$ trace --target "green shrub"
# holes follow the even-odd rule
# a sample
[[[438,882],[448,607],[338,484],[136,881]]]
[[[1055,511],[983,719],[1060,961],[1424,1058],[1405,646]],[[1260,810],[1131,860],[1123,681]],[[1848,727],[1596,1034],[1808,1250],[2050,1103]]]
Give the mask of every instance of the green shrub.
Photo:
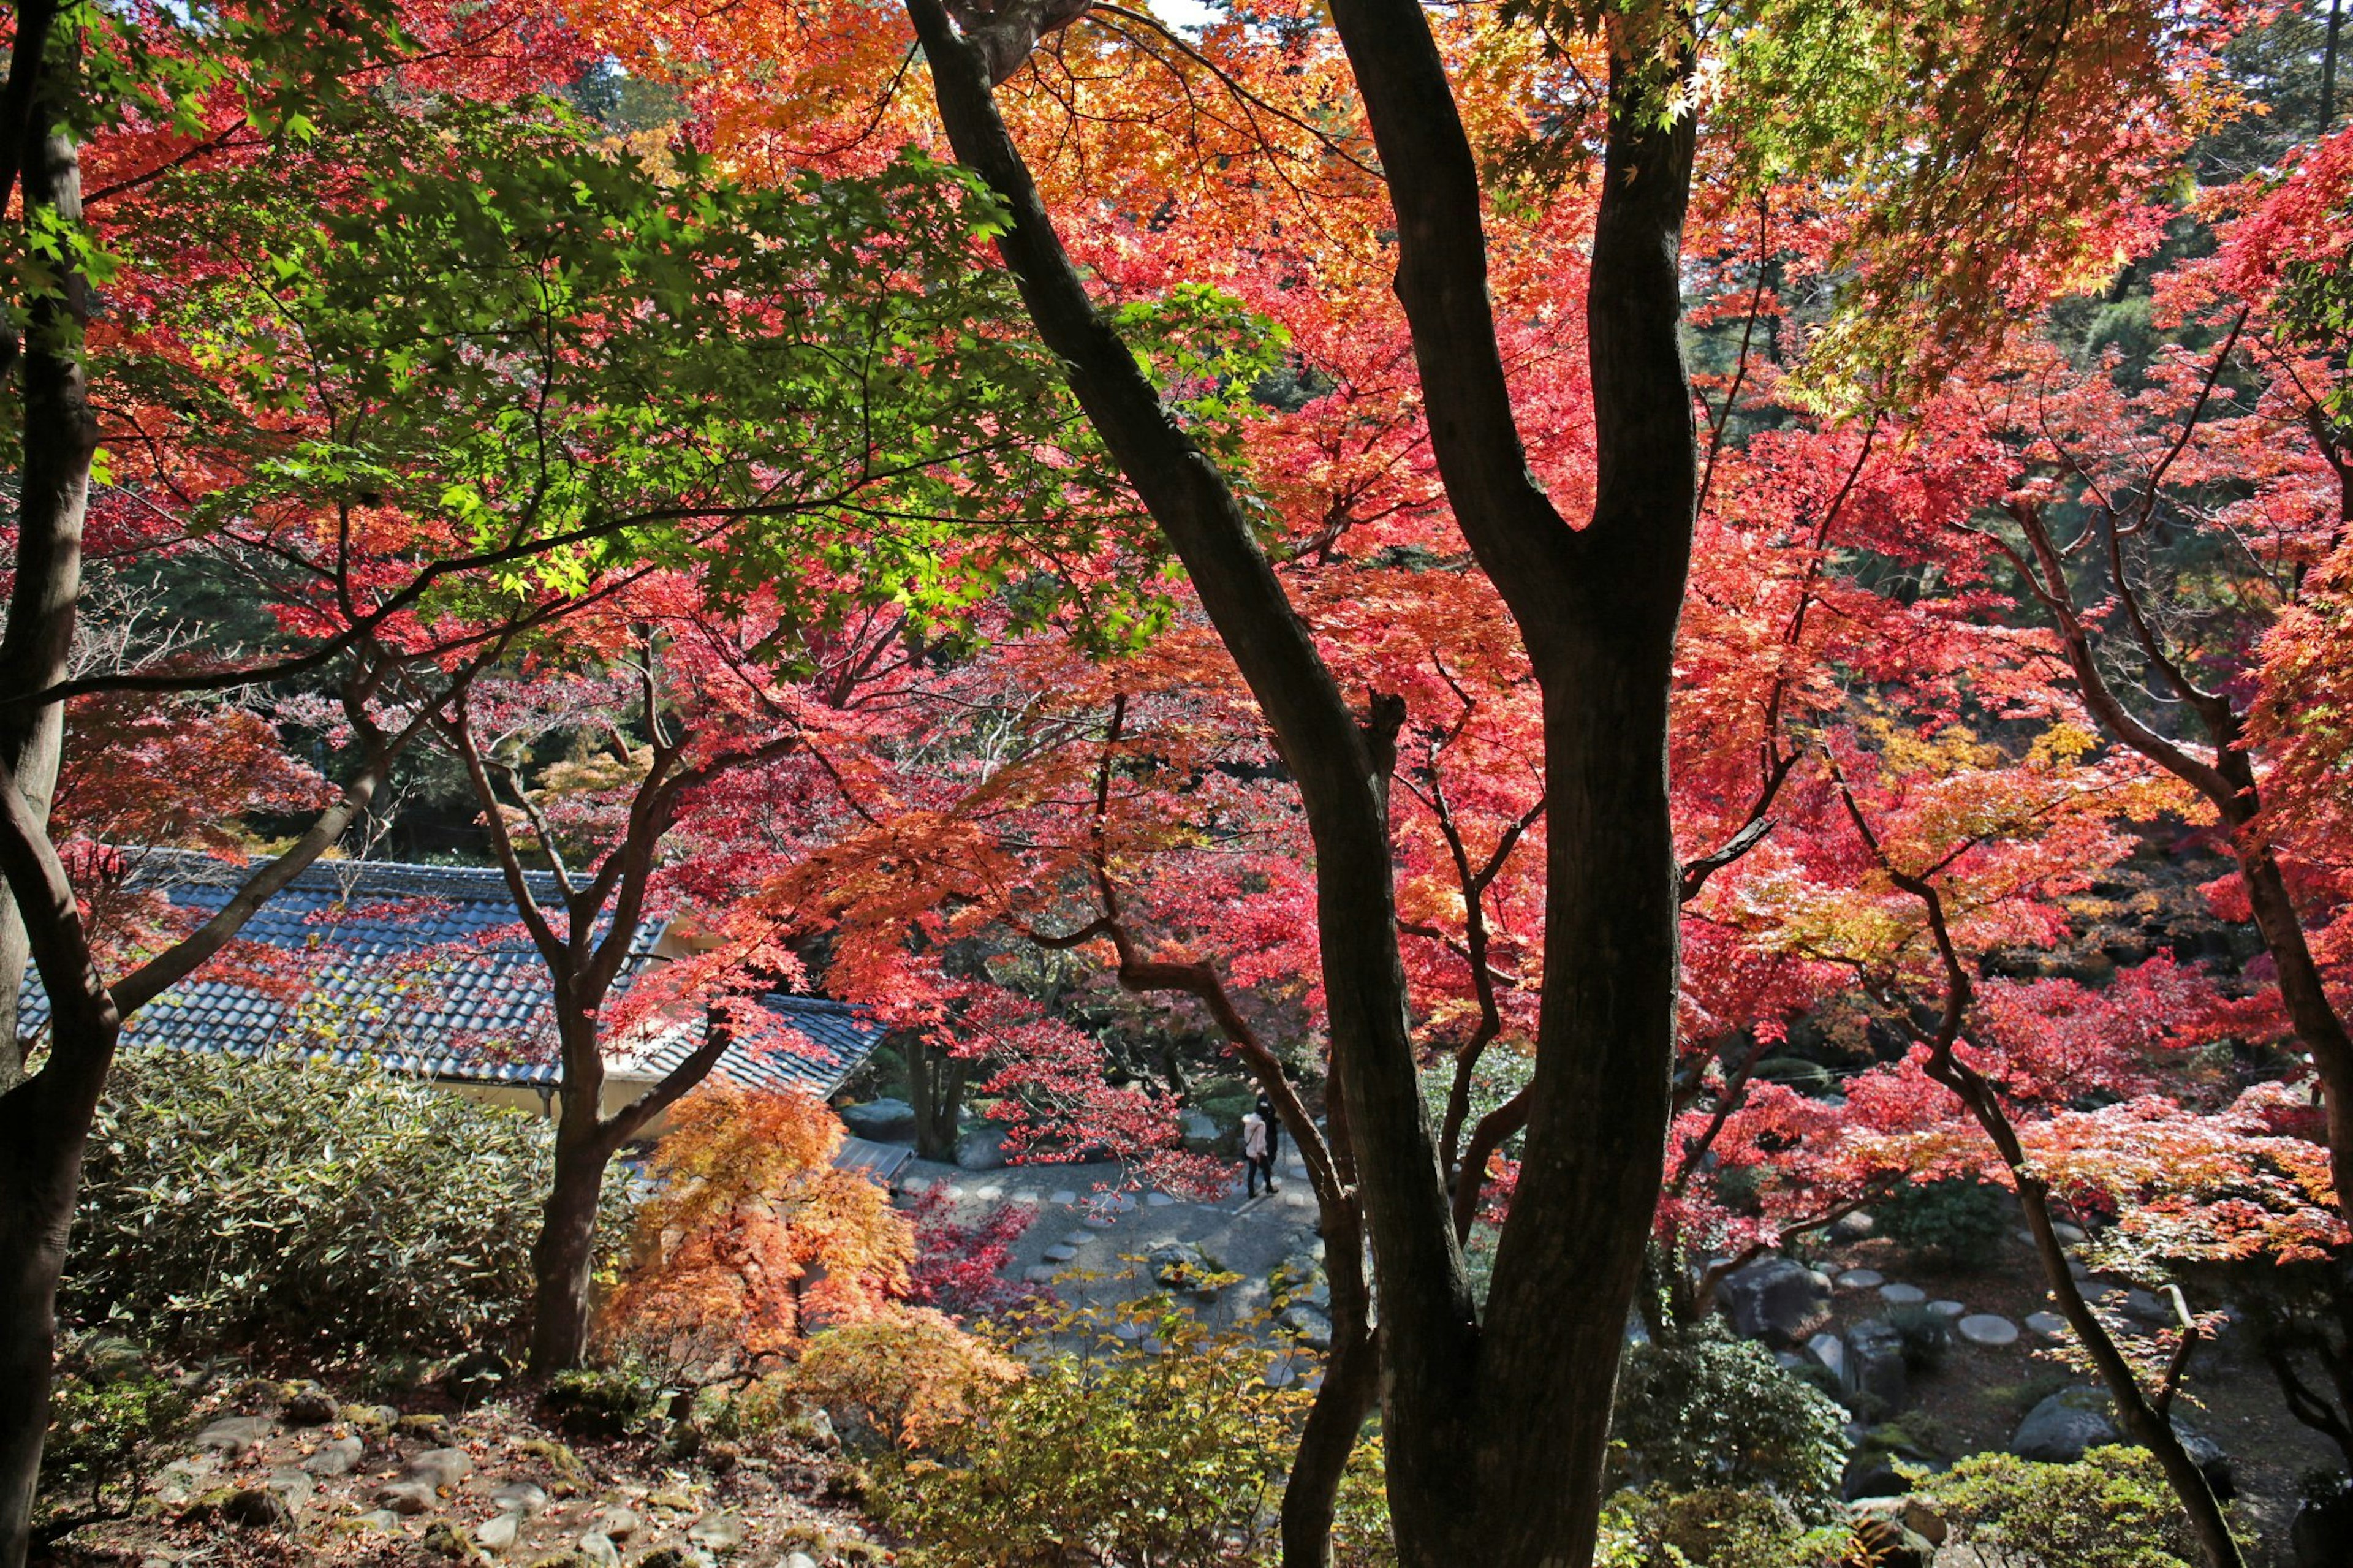
[[[82,1325],[134,1324],[164,1348],[266,1344],[314,1356],[404,1352],[434,1356],[507,1338],[527,1310],[529,1255],[552,1163],[553,1127],[527,1112],[485,1105],[412,1079],[280,1058],[255,1060],[152,1048],[122,1054],[91,1134],[66,1276],[64,1309]],[[625,1236],[628,1184],[617,1176],[607,1182],[607,1233]]]
[[[1164,1311],[1143,1321],[1166,1351],[1148,1354],[1104,1337],[1083,1353],[1026,1345],[1029,1374],[1003,1387],[966,1421],[932,1435],[931,1458],[894,1460],[881,1468],[870,1496],[887,1523],[911,1539],[900,1560],[922,1568],[1075,1568],[1115,1562],[1166,1568],[1219,1568],[1271,1562],[1271,1521],[1308,1394],[1265,1386],[1266,1348],[1241,1332],[1210,1334],[1183,1312]],[[1362,1455],[1343,1491],[1339,1563],[1369,1568],[1387,1560],[1377,1461]],[[1058,1326],[1056,1345],[1095,1337],[1101,1321],[1077,1317]]]
[[[1595,1568],[1821,1568],[1852,1560],[1853,1535],[1839,1524],[1808,1528],[1783,1499],[1761,1489],[1710,1489],[1683,1492],[1662,1485],[1619,1493],[1606,1502]]]
[[[1965,1542],[1997,1546],[2005,1552],[2069,1568],[2186,1568],[2200,1557],[2154,1457],[2137,1448],[2114,1447],[2091,1450],[2076,1464],[2045,1464],[1992,1453],[1971,1456],[1921,1489]]]
[[[2002,1238],[2016,1220],[2015,1200],[2005,1189],[1966,1177],[1910,1184],[1873,1209],[1876,1233],[1887,1237],[1922,1259],[1957,1268],[1982,1268],[1995,1262]]]
[[[1835,1511],[1847,1447],[1843,1433],[1845,1413],[1821,1392],[1783,1371],[1762,1346],[1706,1327],[1669,1341],[1630,1347],[1621,1372],[1611,1435],[1612,1484],[1643,1486],[1657,1483],[1680,1493],[1770,1486],[1807,1521],[1824,1521]]]
[[[667,1392],[657,1375],[643,1363],[633,1360],[610,1368],[579,1368],[556,1374],[543,1397],[543,1405],[553,1423],[571,1436],[608,1438],[625,1436],[659,1414]]]
[[[124,1512],[134,1500],[152,1450],[183,1428],[190,1404],[171,1382],[152,1367],[137,1346],[121,1339],[98,1339],[69,1346],[58,1358],[50,1395],[50,1423],[41,1458],[39,1491],[47,1513],[110,1516]]]

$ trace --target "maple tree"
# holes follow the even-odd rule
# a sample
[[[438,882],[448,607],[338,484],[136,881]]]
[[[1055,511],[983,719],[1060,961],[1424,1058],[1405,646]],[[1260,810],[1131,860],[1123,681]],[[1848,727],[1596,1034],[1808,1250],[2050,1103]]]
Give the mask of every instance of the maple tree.
[[[832,1165],[844,1133],[828,1106],[805,1093],[751,1093],[708,1086],[679,1101],[649,1167],[656,1192],[638,1208],[633,1263],[609,1301],[601,1332],[618,1342],[642,1347],[664,1365],[702,1381],[755,1377],[770,1360],[797,1349],[818,1323],[869,1320],[905,1288],[913,1248],[913,1226],[891,1208],[888,1192],[861,1174]]]

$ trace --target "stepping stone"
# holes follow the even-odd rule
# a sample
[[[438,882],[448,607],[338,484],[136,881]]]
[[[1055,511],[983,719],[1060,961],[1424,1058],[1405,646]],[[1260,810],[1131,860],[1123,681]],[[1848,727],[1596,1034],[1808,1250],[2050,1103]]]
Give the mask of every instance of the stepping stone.
[[[1111,1201],[1112,1208],[1121,1214],[1132,1213],[1137,1206],[1134,1195],[1130,1193],[1123,1192],[1114,1194]]]
[[[975,1190],[973,1195],[977,1201],[995,1202],[1001,1201],[1004,1196],[1004,1189],[997,1185],[987,1185]]]
[[[1917,1287],[1903,1283],[1891,1283],[1881,1286],[1879,1292],[1882,1300],[1889,1305],[1897,1306],[1921,1305],[1926,1300],[1925,1291]]]
[[[1023,1191],[1013,1194],[1010,1202],[1029,1206],[1035,1206],[1041,1202],[1040,1195],[1033,1192]]]
[[[1088,1244],[1094,1238],[1095,1233],[1082,1229],[1067,1234],[1063,1240],[1063,1245],[1075,1247]]]
[[[1146,1201],[1151,1207],[1165,1207],[1174,1205],[1178,1200],[1169,1194],[1163,1192],[1155,1191],[1148,1194]]]
[[[2022,1322],[2027,1330],[2043,1338],[2057,1340],[2066,1337],[2069,1332],[2069,1326],[2063,1316],[2049,1311],[2038,1311],[2025,1315]]]
[[[1877,1289],[1884,1283],[1884,1277],[1878,1272],[1868,1268],[1855,1268],[1838,1275],[1836,1283],[1840,1289],[1856,1290]]]
[[[952,1202],[962,1202],[967,1195],[966,1191],[963,1186],[953,1184],[945,1189],[947,1198]]]
[[[1117,1224],[1113,1216],[1103,1215],[1088,1215],[1082,1222],[1087,1226],[1095,1230],[1103,1230],[1112,1228]]]
[[[411,1458],[406,1468],[405,1479],[423,1482],[438,1489],[452,1489],[472,1473],[472,1458],[463,1448],[443,1447],[422,1452]]]
[[[1142,1324],[1131,1321],[1124,1320],[1113,1324],[1111,1331],[1114,1337],[1125,1342],[1133,1342],[1144,1338],[1145,1331]]]
[[[376,1491],[375,1500],[392,1511],[402,1515],[416,1515],[430,1511],[438,1501],[435,1489],[429,1483],[420,1480],[404,1480],[385,1485]]]
[[[1263,1380],[1266,1386],[1279,1390],[1289,1386],[1297,1381],[1298,1373],[1287,1357],[1271,1363],[1268,1368]]]
[[[1314,1206],[1315,1201],[1312,1194],[1296,1191],[1286,1191],[1280,1194],[1281,1200],[1291,1206],[1303,1208]]]
[[[1938,1300],[1926,1302],[1926,1310],[1950,1322],[1968,1314],[1968,1310],[1963,1303],[1949,1300]]]
[[[1075,1247],[1065,1244],[1046,1247],[1041,1256],[1046,1263],[1062,1264],[1073,1261],[1078,1255]]]
[[[1962,1317],[1954,1327],[1958,1335],[1970,1343],[1989,1348],[2005,1346],[2015,1342],[2019,1337],[2019,1326],[1999,1314],[1981,1313]]]
[[[2072,1247],[2083,1245],[2087,1239],[2086,1234],[2081,1227],[2064,1221],[2053,1222],[2052,1228],[2056,1238],[2063,1245]]]
[[[900,1184],[902,1191],[911,1193],[921,1194],[928,1191],[933,1184],[930,1179],[919,1176],[912,1176],[904,1179]]]
[[[702,1516],[688,1528],[687,1538],[691,1543],[719,1553],[730,1552],[744,1543],[744,1530],[741,1521],[731,1513],[712,1512]]]
[[[1055,1205],[1067,1206],[1077,1203],[1077,1194],[1073,1190],[1064,1189],[1053,1192],[1048,1201]]]
[[[1059,1270],[1049,1265],[1038,1265],[1025,1269],[1023,1275],[1025,1282],[1035,1284],[1050,1284],[1059,1277]]]

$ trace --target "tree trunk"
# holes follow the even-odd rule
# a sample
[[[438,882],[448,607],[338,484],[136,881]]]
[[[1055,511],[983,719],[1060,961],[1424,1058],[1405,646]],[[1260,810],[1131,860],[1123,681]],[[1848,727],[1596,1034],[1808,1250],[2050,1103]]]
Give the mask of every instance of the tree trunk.
[[[593,1115],[576,1116],[569,1105],[558,1128],[554,1173],[540,1232],[531,1251],[534,1279],[529,1369],[543,1378],[583,1365],[589,1344],[596,1226],[600,1208],[602,1184],[613,1149]]]
[[[69,268],[56,294],[26,300],[27,322],[18,361],[23,409],[24,452],[18,508],[17,557],[5,638],[0,640],[0,699],[39,691],[63,679],[70,649],[82,575],[81,544],[90,461],[97,444],[96,423],[90,407],[80,350],[89,305],[86,279]],[[37,823],[46,826],[61,756],[63,705],[0,702],[0,762],[11,770]],[[38,93],[36,126],[22,172],[27,212],[46,208],[69,228],[80,223],[81,197],[78,148],[69,134],[39,125],[63,117],[54,90]],[[26,1068],[17,1026],[17,1002],[30,956],[24,924],[14,905],[0,903],[0,1091],[22,1079]]]
[[[54,1085],[27,1080],[0,1099],[0,1566],[23,1568],[47,1426],[55,1342],[55,1301],[66,1250],[90,1117],[55,1105]],[[111,1040],[76,1043],[74,1047],[111,1057]]]
[[[1371,1300],[1363,1268],[1363,1223],[1356,1204],[1345,1194],[1319,1195],[1326,1246],[1325,1267],[1333,1335],[1323,1383],[1311,1407],[1287,1479],[1279,1515],[1282,1568],[1328,1568],[1338,1492],[1363,1425],[1379,1401],[1382,1343],[1371,1321]],[[1334,1152],[1346,1166],[1352,1160],[1344,1120],[1334,1123]]]
[[[907,1046],[910,1103],[914,1116],[915,1151],[920,1158],[950,1163],[955,1160],[959,1132],[963,1094],[969,1074],[968,1062],[912,1036]]]

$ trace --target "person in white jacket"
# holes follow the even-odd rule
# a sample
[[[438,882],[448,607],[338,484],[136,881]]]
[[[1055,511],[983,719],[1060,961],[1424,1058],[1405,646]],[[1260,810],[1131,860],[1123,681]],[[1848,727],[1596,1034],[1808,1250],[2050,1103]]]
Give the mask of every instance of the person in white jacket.
[[[1273,1133],[1268,1106],[1262,1099],[1258,1108],[1244,1115],[1240,1123],[1243,1151],[1247,1164],[1246,1196],[1255,1196],[1261,1177],[1269,1193],[1276,1191],[1274,1173]]]

